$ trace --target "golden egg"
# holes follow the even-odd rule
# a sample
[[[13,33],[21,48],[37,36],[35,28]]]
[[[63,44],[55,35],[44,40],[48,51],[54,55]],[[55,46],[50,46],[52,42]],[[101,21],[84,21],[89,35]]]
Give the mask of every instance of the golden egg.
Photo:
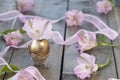
[[[44,40],[33,40],[33,41],[29,47],[29,48],[30,53],[33,53],[37,55],[42,57],[46,57],[49,53],[50,47],[49,42],[47,40],[43,39]]]

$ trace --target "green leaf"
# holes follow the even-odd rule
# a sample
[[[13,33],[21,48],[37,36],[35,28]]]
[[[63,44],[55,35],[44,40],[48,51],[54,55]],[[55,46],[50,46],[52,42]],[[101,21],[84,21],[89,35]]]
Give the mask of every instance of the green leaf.
[[[0,36],[7,35],[9,33],[16,31],[18,29],[8,29],[4,31],[5,32],[0,33]],[[19,30],[21,34],[25,34],[27,32],[22,29],[21,29]]]
[[[26,31],[22,29],[20,31],[21,34],[26,34]]]
[[[4,65],[0,71],[0,75],[4,74],[6,72],[14,72],[12,71],[5,65],[5,67]],[[8,65],[14,70],[16,71],[20,70],[18,67],[12,64]]]
[[[115,1],[112,0],[108,0],[112,3]]]
[[[108,56],[107,60],[105,64],[98,64],[99,69],[102,69],[110,65],[111,54],[110,56],[109,54],[109,58]]]
[[[6,35],[6,34],[16,31],[16,29],[8,29],[3,32],[2,33]]]
[[[97,37],[98,41],[105,43],[108,43],[106,36],[105,36],[101,34],[97,34]]]
[[[1,31],[0,34],[0,36],[3,36],[4,35]]]
[[[114,0],[108,0],[113,4],[111,5],[115,6],[115,4]]]

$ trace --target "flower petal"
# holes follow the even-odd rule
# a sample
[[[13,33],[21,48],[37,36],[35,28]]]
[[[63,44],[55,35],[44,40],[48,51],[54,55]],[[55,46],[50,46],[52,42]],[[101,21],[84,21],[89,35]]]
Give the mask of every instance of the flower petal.
[[[85,67],[89,64],[83,64],[76,66],[73,71],[76,76],[81,79],[86,79],[84,78],[90,77],[91,72],[90,69],[91,68],[87,68]]]

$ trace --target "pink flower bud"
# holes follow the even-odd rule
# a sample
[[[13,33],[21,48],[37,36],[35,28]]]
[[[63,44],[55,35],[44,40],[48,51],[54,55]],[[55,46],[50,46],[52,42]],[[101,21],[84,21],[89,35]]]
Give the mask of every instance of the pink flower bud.
[[[35,4],[33,0],[18,0],[17,2],[18,10],[22,12],[27,11],[32,11],[35,5]]]
[[[5,40],[7,45],[11,45],[15,46],[19,44],[21,41],[22,43],[23,37],[22,35],[19,31],[18,29],[17,31],[9,33],[6,35],[5,36]]]
[[[96,4],[97,11],[98,13],[102,13],[106,14],[112,10],[112,3],[111,2],[107,0],[102,0],[104,1],[98,1]]]
[[[75,10],[70,11],[66,12],[65,16],[66,14],[66,22],[68,26],[77,26],[81,25],[84,19],[84,15],[81,11]]]

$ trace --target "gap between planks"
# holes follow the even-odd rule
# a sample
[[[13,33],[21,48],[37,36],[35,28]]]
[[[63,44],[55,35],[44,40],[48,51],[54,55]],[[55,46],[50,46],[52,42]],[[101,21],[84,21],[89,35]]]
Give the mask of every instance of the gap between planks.
[[[63,49],[61,61],[61,64],[60,75],[59,79],[60,78],[59,80],[62,80],[63,75],[63,71],[64,61],[65,47],[65,45],[63,45]],[[66,40],[66,36],[67,24],[65,23],[64,36],[64,40]],[[67,0],[67,4],[66,11],[70,10],[69,9],[69,0]]]

